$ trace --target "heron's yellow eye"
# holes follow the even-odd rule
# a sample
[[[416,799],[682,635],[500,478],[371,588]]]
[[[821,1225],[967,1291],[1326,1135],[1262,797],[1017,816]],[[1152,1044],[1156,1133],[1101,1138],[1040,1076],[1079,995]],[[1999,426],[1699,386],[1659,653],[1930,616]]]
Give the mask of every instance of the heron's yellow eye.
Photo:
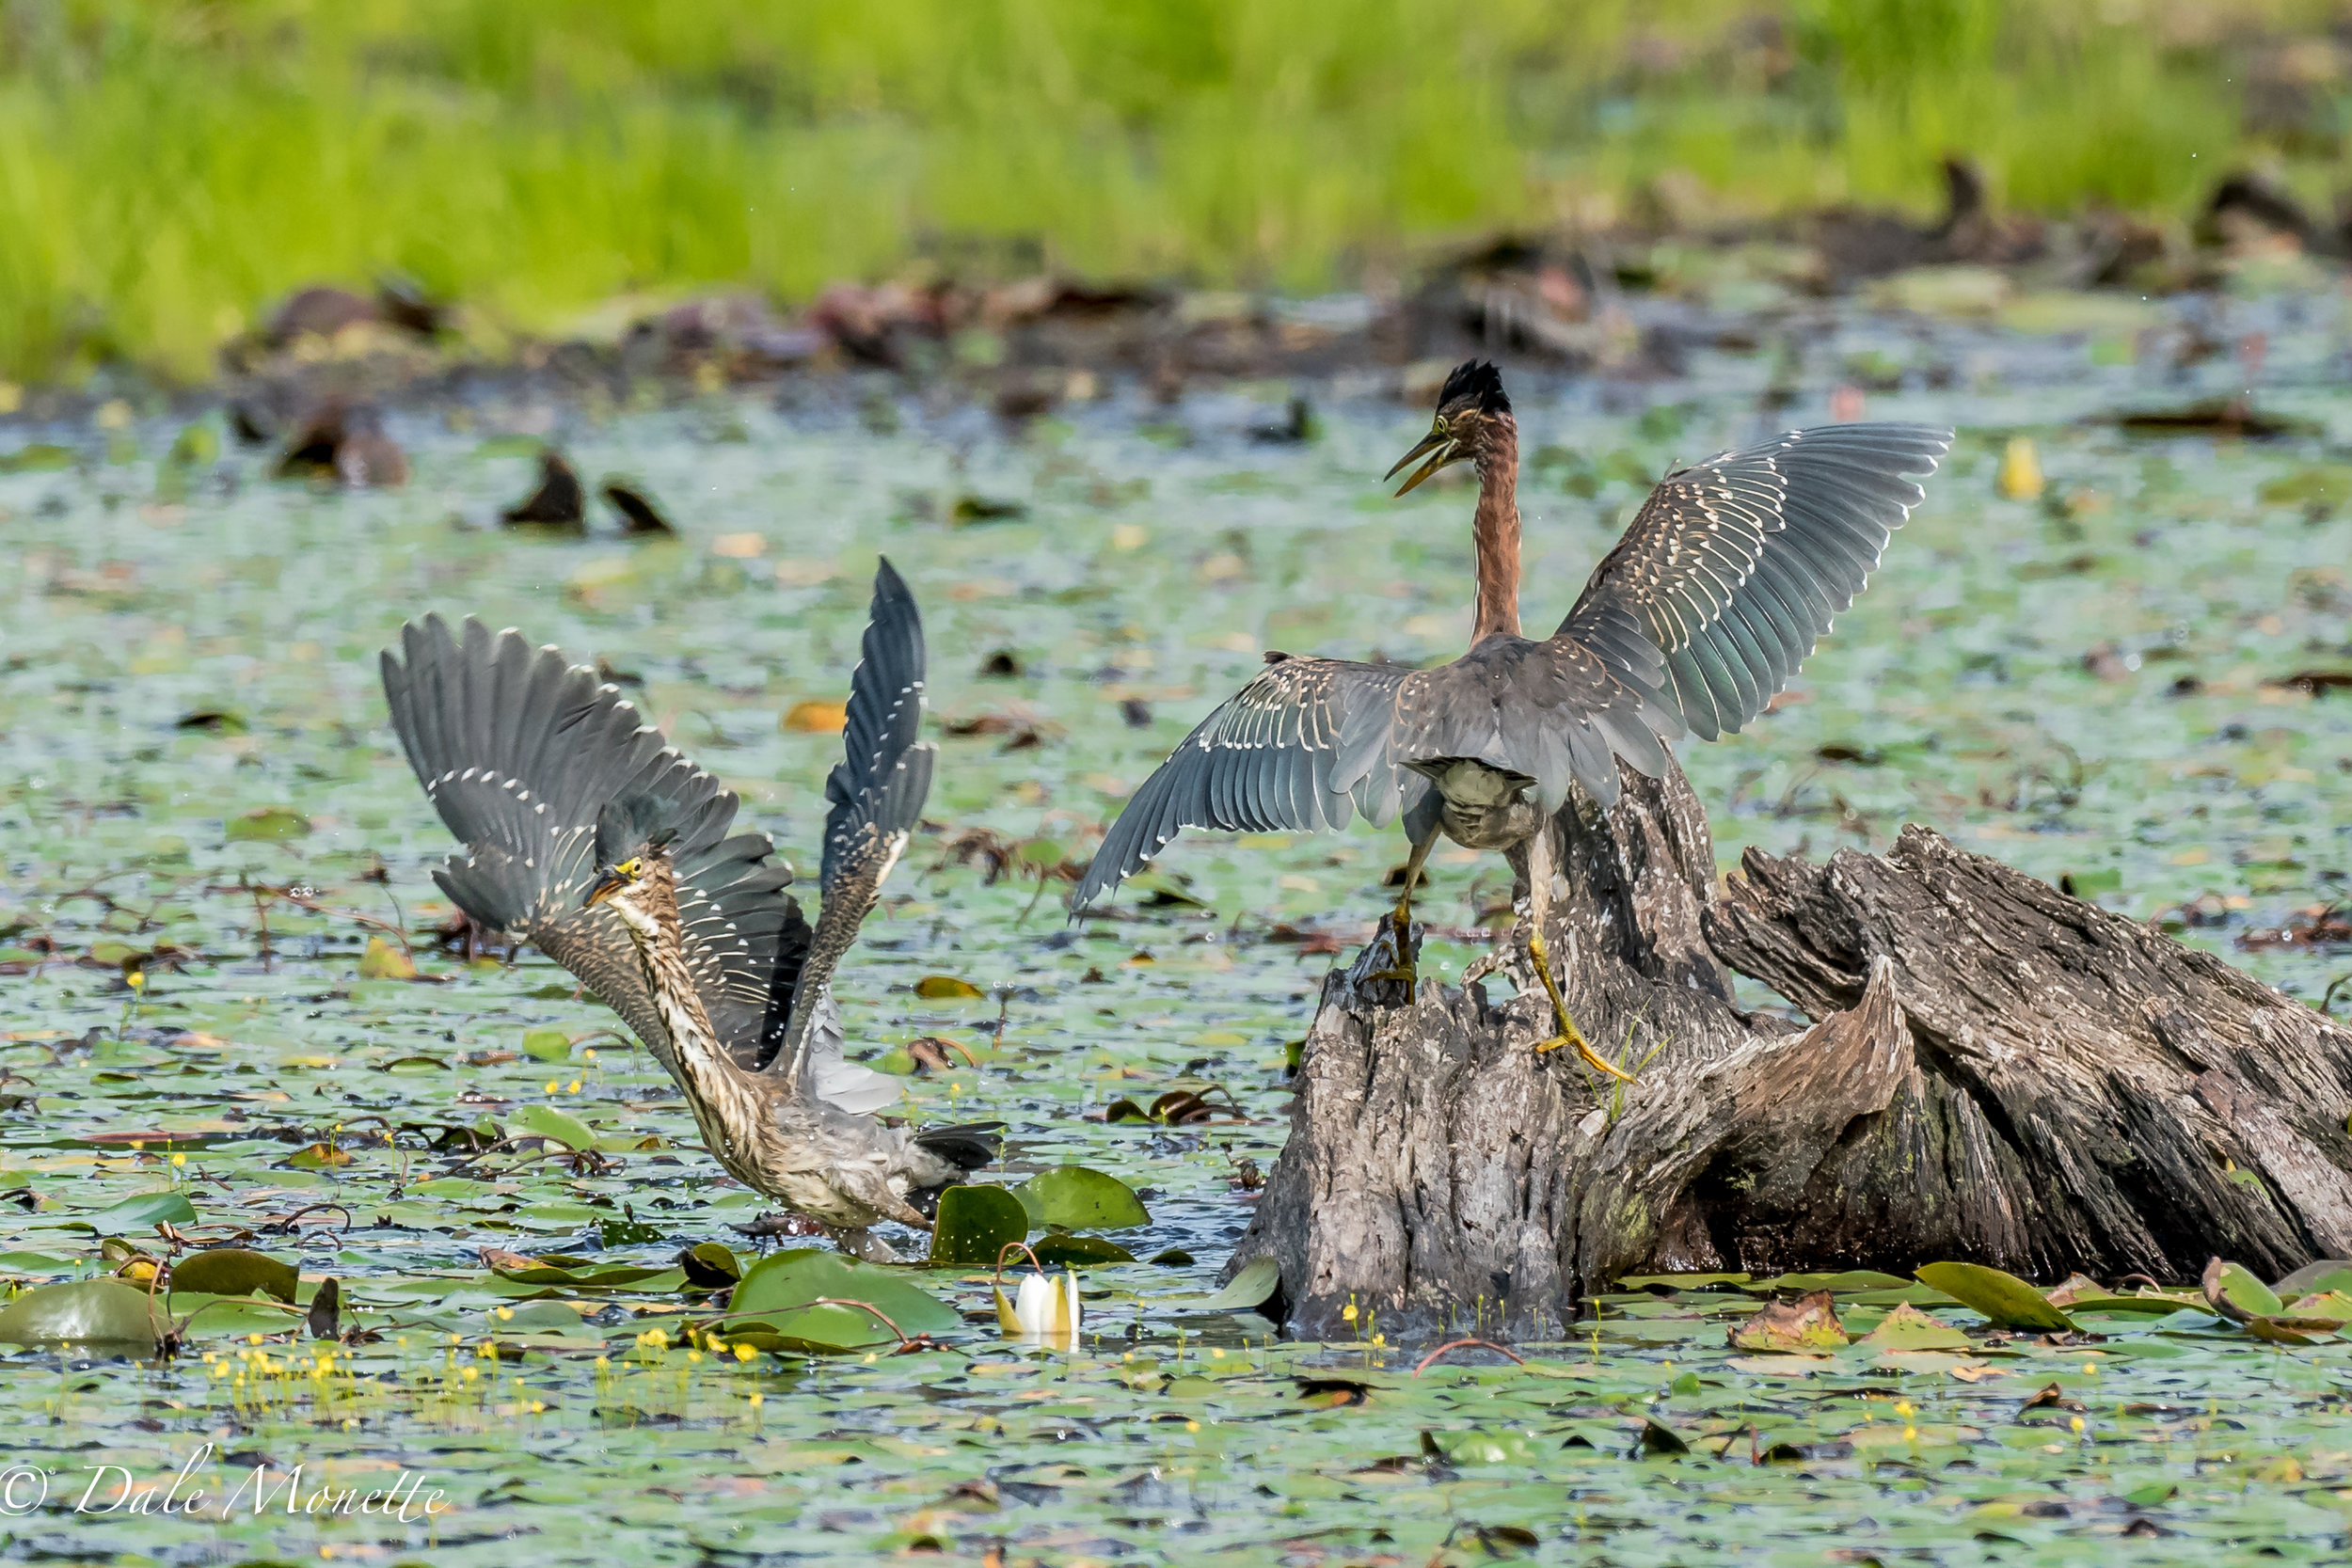
[[[1440,416],[1435,419],[1435,434],[1442,436],[1450,433],[1450,420],[1444,417]]]
[[[616,874],[624,878],[634,879],[641,874],[642,866],[641,859],[633,858],[618,864],[613,868]]]

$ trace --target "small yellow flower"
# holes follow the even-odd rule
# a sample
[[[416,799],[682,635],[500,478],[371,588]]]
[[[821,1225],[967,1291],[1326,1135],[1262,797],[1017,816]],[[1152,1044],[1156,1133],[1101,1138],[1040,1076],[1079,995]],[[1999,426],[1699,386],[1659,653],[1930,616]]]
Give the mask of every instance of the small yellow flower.
[[[1914,1408],[1907,1400],[1898,1402],[1894,1406],[1894,1411],[1898,1416],[1908,1418],[1914,1414]]]
[[[1222,1359],[1225,1354],[1222,1348],[1212,1347],[1209,1354],[1212,1359]]]
[[[461,1377],[464,1382],[473,1382],[478,1376],[477,1369],[471,1366],[467,1366],[461,1370]]]
[[[593,1063],[597,1055],[594,1048],[585,1048],[582,1053],[583,1060]]]
[[[755,1408],[764,1402],[764,1395],[756,1390],[748,1395],[748,1402]]]
[[[530,1410],[532,1414],[536,1415],[544,1413],[546,1407],[543,1402],[534,1400],[531,1402]]]
[[[755,1358],[757,1353],[755,1348],[748,1344],[738,1344],[735,1348],[734,1353],[739,1362],[747,1363]]]
[[[1351,1302],[1343,1309],[1342,1316],[1343,1320],[1351,1323],[1357,1322],[1359,1317],[1359,1312],[1355,1304]]]
[[[609,1369],[611,1359],[606,1355],[600,1354],[595,1358],[594,1366],[597,1369],[602,1370]]]
[[[495,1316],[501,1320],[510,1320],[514,1315],[511,1307],[501,1306],[495,1308]]]
[[[263,1336],[258,1332],[249,1334],[247,1340],[248,1344],[258,1346],[263,1342]]]
[[[703,1357],[701,1351],[690,1349],[687,1354],[687,1359],[690,1364],[698,1364]]]
[[[550,1095],[557,1093],[559,1088],[558,1081],[549,1079],[545,1087],[545,1092]]]
[[[567,1092],[576,1094],[581,1091],[582,1084],[580,1080],[575,1078],[567,1086]]]
[[[2070,1418],[2070,1427],[2073,1432],[2079,1435],[2086,1430],[2086,1423],[2080,1416],[2076,1416]]]
[[[2086,1361],[2083,1365],[2082,1371],[2088,1375],[2095,1375],[2098,1370],[2096,1362]]]
[[[186,1155],[183,1152],[176,1152],[171,1157],[171,1164],[175,1166],[184,1166],[186,1163]]]

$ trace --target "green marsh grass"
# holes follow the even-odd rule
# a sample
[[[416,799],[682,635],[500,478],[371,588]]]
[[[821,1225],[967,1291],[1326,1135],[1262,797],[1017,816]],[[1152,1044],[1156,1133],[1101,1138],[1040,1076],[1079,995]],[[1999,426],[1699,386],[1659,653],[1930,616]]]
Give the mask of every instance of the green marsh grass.
[[[2326,25],[2313,1],[1813,0],[1761,8],[1722,0],[1547,7],[1533,0],[1201,0],[1111,8],[1073,0],[913,1],[890,8],[525,0],[373,0],[329,7],[287,0],[14,0],[0,8],[0,373],[69,377],[118,357],[180,378],[202,375],[214,347],[296,286],[401,271],[475,308],[479,331],[551,329],[609,297],[737,282],[799,299],[832,280],[943,266],[979,276],[1055,269],[1307,290],[1391,276],[1428,245],[1494,229],[1607,217],[1662,172],[1694,175],[1724,212],[1757,214],[1851,198],[1931,207],[1939,154],[1955,147],[1980,158],[2012,203],[2057,212],[2091,200],[2178,216],[2234,161],[2265,155],[2241,130],[2242,63],[2268,40]],[[2328,173],[2305,151],[2288,173],[2324,194]]]

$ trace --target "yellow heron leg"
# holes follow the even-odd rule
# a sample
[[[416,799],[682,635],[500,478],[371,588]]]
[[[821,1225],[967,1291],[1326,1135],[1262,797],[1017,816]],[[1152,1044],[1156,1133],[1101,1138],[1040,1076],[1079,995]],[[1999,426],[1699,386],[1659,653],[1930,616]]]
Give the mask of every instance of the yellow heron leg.
[[[1551,1004],[1558,1034],[1534,1047],[1537,1053],[1571,1046],[1588,1065],[1621,1081],[1634,1082],[1633,1075],[1599,1054],[1582,1035],[1567,1009],[1562,991],[1552,975],[1546,939],[1552,866],[1550,846],[1551,825],[1546,821],[1528,843],[1531,927],[1529,944],[1531,959]]]
[[[1395,967],[1366,976],[1371,979],[1401,981],[1409,988],[1417,985],[1417,969],[1410,945],[1411,896],[1437,835],[1434,829],[1429,836],[1412,845],[1404,873],[1402,892],[1391,917],[1397,960]]]

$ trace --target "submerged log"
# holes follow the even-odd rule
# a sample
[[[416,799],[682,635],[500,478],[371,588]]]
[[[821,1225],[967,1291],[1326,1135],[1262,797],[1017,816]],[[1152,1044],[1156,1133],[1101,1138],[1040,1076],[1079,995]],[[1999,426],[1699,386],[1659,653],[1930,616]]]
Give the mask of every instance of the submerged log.
[[[1527,1336],[1559,1332],[1584,1295],[1627,1274],[1686,1270],[1888,1269],[1955,1258],[2035,1275],[2192,1277],[2217,1253],[2273,1278],[2316,1256],[2352,1254],[2352,1030],[2161,934],[1911,826],[1883,858],[1840,850],[1822,867],[1751,850],[1719,895],[1706,816],[1677,770],[1653,782],[1628,771],[1623,799],[1605,815],[1580,793],[1558,816],[1552,941],[1568,1003],[1589,1038],[1640,1074],[1635,1085],[1608,1086],[1565,1052],[1534,1054],[1549,1021],[1519,937],[1486,960],[1519,980],[1518,997],[1490,1003],[1483,983],[1402,985],[1364,978],[1389,963],[1375,949],[1327,979],[1297,1076],[1292,1132],[1230,1269],[1268,1254],[1281,1265],[1281,1303],[1296,1333],[1333,1334],[1351,1300],[1405,1334],[1479,1317]],[[1736,1006],[1724,967],[1767,982],[1816,1021],[1806,1028]]]

